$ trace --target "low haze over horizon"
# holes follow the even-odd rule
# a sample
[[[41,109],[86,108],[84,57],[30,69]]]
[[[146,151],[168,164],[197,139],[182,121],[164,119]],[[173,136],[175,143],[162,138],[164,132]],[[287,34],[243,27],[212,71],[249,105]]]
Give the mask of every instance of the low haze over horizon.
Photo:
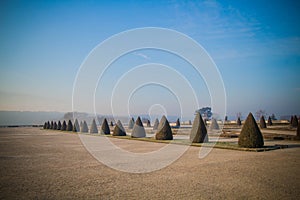
[[[275,116],[300,114],[300,28],[299,24],[300,16],[300,3],[296,1],[235,1],[226,0],[222,1],[113,1],[0,1],[0,23],[1,27],[0,48],[0,110],[27,111],[52,111],[67,112],[72,111],[72,99],[73,85],[80,67],[91,51],[102,42],[111,36],[130,29],[149,27],[160,27],[174,30],[183,33],[198,42],[209,54],[217,66],[224,83],[227,100],[227,115],[233,116],[240,111],[244,116],[250,112],[254,113],[261,109],[270,115],[274,112]],[[114,91],[114,86],[126,72],[137,66],[145,66],[143,71],[146,75],[150,68],[162,78],[168,78],[175,83],[179,80],[178,74],[182,75],[194,89],[199,102],[199,108],[211,105],[210,93],[203,78],[195,73],[189,63],[168,52],[150,49],[144,49],[135,51],[121,57],[113,63],[103,78],[96,87],[94,95],[96,99],[95,110],[100,114],[110,114],[111,104],[103,95],[105,90]],[[130,92],[130,99],[126,99],[129,111],[120,109],[118,115],[135,114],[147,114],[151,111],[179,115],[181,105],[173,91],[161,85],[145,85]],[[118,89],[114,101],[115,105],[122,105],[122,90]],[[175,70],[171,78],[165,72],[168,66]],[[198,108],[193,106],[188,112],[192,114]],[[160,66],[153,64],[147,68],[146,63],[160,63]],[[124,87],[129,87],[132,82],[128,79]],[[182,95],[191,95],[182,89]],[[88,113],[93,110],[75,110]],[[182,105],[191,103],[187,101]]]

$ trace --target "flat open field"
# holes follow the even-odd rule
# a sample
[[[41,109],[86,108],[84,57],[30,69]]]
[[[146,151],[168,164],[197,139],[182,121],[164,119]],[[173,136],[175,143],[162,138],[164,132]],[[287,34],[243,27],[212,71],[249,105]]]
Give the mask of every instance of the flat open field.
[[[77,134],[50,130],[40,130],[40,128],[0,128],[0,199],[7,199],[143,199],[300,199],[300,143],[296,141],[278,141],[278,143],[287,142],[295,147],[264,152],[250,152],[219,149],[213,149],[209,155],[202,159],[198,157],[200,147],[191,147],[176,161],[163,169],[149,173],[135,174],[117,171],[106,166],[98,161],[86,150]],[[113,143],[129,151],[138,152],[152,151],[163,146],[165,144],[112,138]]]

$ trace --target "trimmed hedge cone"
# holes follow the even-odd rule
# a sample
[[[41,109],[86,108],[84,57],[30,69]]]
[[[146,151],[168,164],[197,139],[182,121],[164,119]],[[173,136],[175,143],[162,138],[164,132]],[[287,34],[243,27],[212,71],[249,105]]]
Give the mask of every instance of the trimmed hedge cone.
[[[73,126],[73,132],[80,132],[80,127],[77,119],[76,118]]]
[[[238,144],[240,147],[251,148],[259,148],[264,146],[264,140],[260,130],[251,112],[250,112],[247,118],[239,136],[238,143]]]
[[[134,125],[134,121],[132,117],[129,121],[128,125],[128,129],[132,129]]]
[[[157,130],[158,128],[159,122],[160,121],[156,118],[154,122],[153,129],[153,130]]]
[[[142,137],[146,137],[146,133],[142,122],[140,118],[141,117],[138,117],[134,125],[132,132],[131,137],[142,138]]]
[[[241,126],[242,124],[240,117],[238,117],[237,121],[237,125]]]
[[[61,128],[62,131],[66,131],[67,127],[66,121],[64,120],[62,125]]]
[[[219,126],[216,119],[214,118],[212,118],[210,126],[210,130],[219,130]]]
[[[270,126],[274,125],[273,124],[271,117],[269,115],[267,125]]]
[[[193,143],[203,143],[208,142],[208,138],[207,131],[205,124],[202,118],[202,117],[199,112],[197,112],[193,123],[192,128],[190,135],[190,141]]]
[[[109,135],[110,133],[110,129],[106,118],[105,117],[101,126],[101,130],[100,133],[102,134]]]
[[[88,126],[85,120],[83,123],[80,131],[83,133],[88,133]]]
[[[73,125],[70,119],[68,122],[67,129],[65,130],[70,131],[74,130],[73,129]]]
[[[113,136],[126,136],[126,132],[120,120],[118,120],[115,127],[113,131]]]
[[[173,136],[171,128],[167,119],[165,116],[163,116],[160,121],[159,125],[158,126],[158,131],[155,136],[156,140],[173,140]]]
[[[291,125],[293,127],[297,127],[298,125],[298,119],[296,115],[295,114],[292,118]]]
[[[178,118],[176,122],[176,127],[180,127],[180,119]]]
[[[61,130],[61,126],[62,126],[60,121],[58,121],[57,130]]]
[[[260,128],[263,129],[263,128],[267,128],[265,121],[265,120],[264,116],[261,116],[260,121]]]
[[[95,119],[93,119],[90,130],[90,133],[98,133],[98,131]]]

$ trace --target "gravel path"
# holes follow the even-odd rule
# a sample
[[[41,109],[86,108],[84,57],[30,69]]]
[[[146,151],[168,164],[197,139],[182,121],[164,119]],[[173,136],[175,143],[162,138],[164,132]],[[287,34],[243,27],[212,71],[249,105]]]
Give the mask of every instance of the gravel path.
[[[172,164],[160,170],[143,174],[136,174],[126,173],[114,170],[102,164],[93,158],[82,145],[78,135],[56,131],[47,131],[36,128],[0,128],[0,199],[300,199],[300,158],[300,147],[264,152],[248,152],[218,149],[214,149],[208,156],[202,159],[198,159],[199,148],[191,146],[185,154]],[[112,139],[111,141],[128,151],[139,152],[152,151],[165,145],[163,144],[128,140]]]

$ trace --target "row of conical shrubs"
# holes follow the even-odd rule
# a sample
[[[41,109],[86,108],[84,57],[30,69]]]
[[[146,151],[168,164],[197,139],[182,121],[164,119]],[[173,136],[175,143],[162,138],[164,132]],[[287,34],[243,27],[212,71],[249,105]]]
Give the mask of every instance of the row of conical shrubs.
[[[263,137],[259,128],[252,114],[253,113],[249,113],[239,136],[238,144],[242,147],[252,148],[256,148],[263,147],[264,143]],[[190,141],[194,143],[203,143],[209,141],[207,131],[204,120],[201,115],[197,112],[193,123],[190,135]],[[58,124],[55,122],[49,122],[49,121],[44,124],[44,129],[55,129],[65,131],[72,131],[77,132],[77,130],[83,132],[88,132],[88,128],[85,121],[79,125],[76,119],[73,127],[71,120],[68,120],[68,126],[64,120],[62,126],[59,120]],[[153,127],[154,130],[157,130],[155,137],[158,140],[173,140],[172,130],[168,121],[164,115],[158,123],[158,119],[155,120]],[[139,116],[134,123],[134,118],[130,119],[128,127],[129,129],[132,127],[131,137],[139,138],[146,137],[146,133],[141,120]],[[126,136],[126,131],[119,119],[113,131],[113,136]],[[105,118],[102,124],[100,134],[110,134],[110,129],[108,123]],[[94,119],[90,128],[90,133],[98,133],[97,125]],[[212,129],[217,129],[219,128],[216,120],[214,118],[211,125]],[[260,123],[263,124],[263,122]]]

